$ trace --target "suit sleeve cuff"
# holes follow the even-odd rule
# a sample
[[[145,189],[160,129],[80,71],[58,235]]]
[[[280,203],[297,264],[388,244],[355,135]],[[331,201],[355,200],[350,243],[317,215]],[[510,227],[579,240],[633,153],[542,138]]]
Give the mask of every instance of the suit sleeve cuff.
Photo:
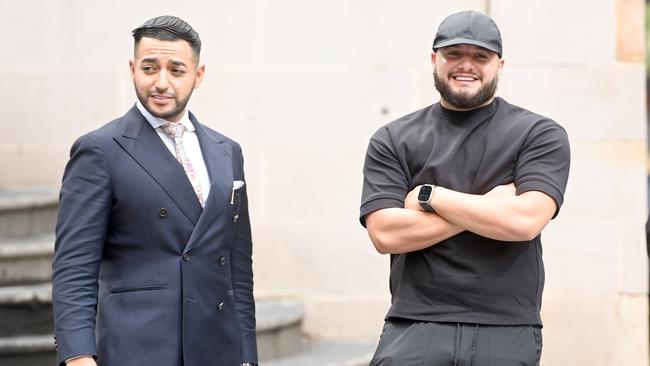
[[[64,365],[69,360],[87,355],[95,358],[97,353],[96,354],[95,336],[94,331],[90,329],[80,329],[82,330],[57,332],[58,355],[57,362],[60,365]]]
[[[91,355],[78,355],[80,356],[75,356],[67,359],[64,361],[65,363],[66,364],[71,361],[77,359],[85,357],[94,357]]]

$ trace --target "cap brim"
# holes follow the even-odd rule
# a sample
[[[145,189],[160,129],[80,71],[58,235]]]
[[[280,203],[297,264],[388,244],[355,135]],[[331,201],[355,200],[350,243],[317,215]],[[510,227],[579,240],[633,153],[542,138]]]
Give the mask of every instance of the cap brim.
[[[484,42],[478,41],[472,39],[462,38],[457,38],[441,42],[433,46],[434,51],[440,48],[461,44],[468,44],[478,46],[484,48],[488,50],[496,53],[501,57],[501,51],[497,49],[493,46]]]

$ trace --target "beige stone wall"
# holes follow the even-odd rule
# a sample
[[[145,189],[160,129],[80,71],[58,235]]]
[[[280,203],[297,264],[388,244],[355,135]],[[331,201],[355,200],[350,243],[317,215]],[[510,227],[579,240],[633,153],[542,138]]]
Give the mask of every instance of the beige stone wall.
[[[58,185],[69,147],[76,137],[125,112],[135,102],[126,63],[132,52],[130,30],[151,16],[170,13],[183,17],[199,30],[205,45],[202,57],[207,66],[206,80],[191,101],[191,108],[205,123],[237,139],[244,148],[253,219],[257,297],[297,298],[306,305],[305,332],[316,337],[378,337],[388,304],[388,258],[375,253],[357,219],[362,178],[361,171],[368,138],[382,124],[437,100],[430,75],[429,50],[437,24],[450,12],[471,8],[490,12],[502,29],[506,62],[499,93],[510,101],[555,119],[568,129],[572,145],[572,171],[561,216],[549,225],[544,235],[547,280],[544,303],[544,365],[647,365],[647,265],[643,232],[646,210],[644,69],[638,43],[643,23],[640,0],[561,1],[557,0],[393,1],[361,0],[300,1],[296,0],[206,1],[145,1],[135,2],[0,0],[4,52],[0,62],[0,152],[3,156],[0,187]]]
[[[501,93],[509,100],[556,119],[567,129],[572,145],[572,166],[565,204],[558,219],[549,224],[543,236],[547,277],[543,310],[545,333],[544,364],[619,365],[648,365],[647,256],[645,251],[644,222],[647,216],[646,197],[646,152],[645,77],[643,33],[644,1],[591,1],[588,6],[580,2],[493,0],[491,4],[491,13],[501,28],[506,46],[506,71],[501,83]]]

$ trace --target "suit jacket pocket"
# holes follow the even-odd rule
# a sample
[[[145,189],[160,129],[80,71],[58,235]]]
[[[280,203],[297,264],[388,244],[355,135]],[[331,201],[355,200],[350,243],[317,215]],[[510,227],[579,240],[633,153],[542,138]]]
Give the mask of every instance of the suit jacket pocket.
[[[166,288],[166,286],[161,284],[154,284],[154,285],[132,286],[118,287],[110,289],[109,292],[113,294],[130,292],[145,291],[160,290]]]

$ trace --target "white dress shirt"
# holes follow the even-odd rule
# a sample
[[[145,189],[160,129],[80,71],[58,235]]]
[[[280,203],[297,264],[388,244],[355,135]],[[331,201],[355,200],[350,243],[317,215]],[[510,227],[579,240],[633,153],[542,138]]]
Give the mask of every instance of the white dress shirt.
[[[206,201],[210,191],[210,180],[206,166],[203,158],[195,128],[190,120],[186,109],[182,117],[178,122],[183,124],[187,129],[183,134],[183,147],[187,157],[198,174],[202,193]],[[155,117],[138,101],[136,105],[145,118],[155,130],[172,155],[176,158],[175,146],[173,140],[162,130],[161,126],[169,122],[163,119]]]

